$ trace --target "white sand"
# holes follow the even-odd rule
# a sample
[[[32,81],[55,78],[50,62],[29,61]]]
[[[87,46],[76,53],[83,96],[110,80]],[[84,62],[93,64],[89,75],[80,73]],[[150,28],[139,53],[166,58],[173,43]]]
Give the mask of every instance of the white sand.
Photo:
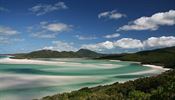
[[[108,61],[120,62],[122,61],[120,60],[110,60]]]
[[[169,68],[165,68],[162,66],[153,65],[147,64],[142,64],[142,66],[150,67],[155,69],[166,70],[164,71],[169,70],[171,69]],[[140,64],[142,63],[140,62],[129,61],[125,61],[128,62]],[[120,62],[122,60],[109,60],[112,61]]]
[[[154,73],[158,70],[154,69],[149,70],[136,72],[125,74],[126,75],[140,75],[145,74]]]
[[[4,80],[0,83],[0,89],[13,88],[24,88],[29,87],[27,88],[36,87],[49,86],[60,85],[64,85],[73,84],[81,82],[95,81],[96,80],[101,79],[101,77],[84,76],[61,76],[45,75],[32,75],[22,74],[24,75],[18,74],[6,74],[2,73],[4,74],[0,74],[0,80]]]
[[[46,65],[61,66],[65,66],[72,67],[77,66],[75,67],[90,68],[108,68],[106,69],[110,68],[114,68],[118,67],[117,68],[121,67],[120,65],[118,66],[111,64],[95,64],[97,65],[91,64],[84,64],[75,62],[71,62],[55,61],[46,61],[34,59],[16,59],[6,58],[2,58],[4,59],[0,59],[0,64],[33,64],[42,65]]]
[[[5,59],[0,59],[0,63],[7,64],[33,64],[46,65],[53,65],[62,64],[66,62],[60,62],[46,61],[36,60],[22,59],[17,59],[3,58]]]
[[[127,62],[132,63],[141,64],[141,62],[132,61],[128,61],[116,60],[110,60],[108,61],[119,62]]]
[[[153,65],[147,64],[143,64],[142,66],[150,67],[156,69],[167,70],[171,70],[169,68],[165,68],[162,66]]]

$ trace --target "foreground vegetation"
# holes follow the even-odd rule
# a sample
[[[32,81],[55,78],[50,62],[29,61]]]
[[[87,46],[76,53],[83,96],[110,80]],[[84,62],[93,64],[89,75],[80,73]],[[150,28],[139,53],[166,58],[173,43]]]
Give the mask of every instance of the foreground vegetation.
[[[175,66],[175,47],[167,47],[169,48],[155,49],[157,50],[143,51],[139,52],[130,54],[119,54],[110,55],[98,58],[99,59],[111,59],[116,60],[131,61],[137,61],[142,63],[143,64],[151,64],[163,66],[169,68],[173,68],[174,70]]]
[[[96,87],[92,88],[83,88],[77,91],[72,91],[74,92],[68,93],[59,94],[52,96],[48,96],[41,99],[42,100],[175,100],[175,70],[171,70],[169,71],[163,73],[163,74],[156,76],[149,77],[133,80],[135,81],[130,81],[123,83],[119,83],[117,82],[111,85],[101,86]]]

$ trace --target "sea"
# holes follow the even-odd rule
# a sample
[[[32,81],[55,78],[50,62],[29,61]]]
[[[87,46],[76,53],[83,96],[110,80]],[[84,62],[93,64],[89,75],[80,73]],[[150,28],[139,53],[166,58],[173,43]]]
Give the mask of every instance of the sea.
[[[0,100],[26,100],[39,99],[45,96],[52,95],[65,92],[69,92],[80,89],[84,87],[95,87],[95,86],[111,84],[117,82],[125,82],[130,80],[134,80],[143,77],[147,77],[160,74],[165,70],[147,67],[135,62],[120,61],[114,60],[96,60],[81,58],[47,58],[33,59],[33,61],[36,61],[33,65],[30,61],[30,63],[24,63],[19,59],[18,63],[11,62],[8,56],[0,56]],[[37,61],[42,61],[44,64],[38,63],[37,65]],[[43,62],[52,62],[55,64],[45,63]]]

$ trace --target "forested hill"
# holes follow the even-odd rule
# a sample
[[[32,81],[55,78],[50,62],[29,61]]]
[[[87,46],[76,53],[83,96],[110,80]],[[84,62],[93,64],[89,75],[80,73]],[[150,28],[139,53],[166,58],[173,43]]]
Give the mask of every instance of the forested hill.
[[[104,56],[104,54],[96,53],[96,52],[85,49],[81,49],[76,52],[70,51],[61,51],[63,52],[48,50],[41,50],[28,53],[24,54],[16,54],[16,55],[14,54],[15,57],[12,58],[15,58],[21,59],[26,58],[30,58],[28,59],[33,58],[80,58],[84,57],[89,58],[95,58],[99,57]]]
[[[103,57],[97,58],[100,59],[111,59],[116,60],[131,61],[135,61],[142,62],[144,64],[151,64],[164,66],[169,68],[173,68],[174,70],[175,66],[175,47],[169,47],[167,48],[163,48],[154,50],[144,51],[139,52],[130,54],[120,54],[108,55]]]

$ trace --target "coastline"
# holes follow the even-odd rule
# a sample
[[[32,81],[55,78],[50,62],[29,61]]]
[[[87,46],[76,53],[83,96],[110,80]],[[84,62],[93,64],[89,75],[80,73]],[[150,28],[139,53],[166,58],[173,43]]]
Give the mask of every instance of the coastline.
[[[65,61],[66,62],[62,61],[48,61],[44,60],[30,59],[18,59],[6,58],[2,58],[4,59],[0,59],[0,64],[29,64],[42,65],[46,65],[57,66],[61,65],[65,66],[63,65],[70,66],[82,66],[82,64],[81,63],[71,62],[68,63]],[[105,68],[103,69],[109,68],[113,68],[115,67],[111,64],[102,64],[96,65],[87,64],[83,65],[85,67],[100,68]],[[119,65],[118,67],[120,67]]]
[[[5,64],[32,64],[45,65],[51,65],[62,64],[66,62],[60,62],[46,61],[38,60],[24,59],[14,59],[8,58],[4,58],[0,60],[0,63]]]
[[[155,65],[147,64],[142,64],[142,66],[150,67],[155,69],[159,69],[167,71],[171,69],[169,68],[165,68],[162,66]]]
[[[143,64],[141,63],[143,62],[130,61],[123,61],[125,62],[129,62],[135,64],[141,64],[143,66],[144,66],[156,69],[164,70],[167,71],[172,69],[170,68],[165,68],[164,66],[160,66],[151,64]],[[121,62],[123,60],[111,60],[109,61],[114,61]]]
[[[52,65],[63,64],[67,62],[60,62],[62,61],[57,62],[51,61],[45,61],[33,59],[12,59],[8,57],[9,58],[4,58],[0,60],[0,63],[5,64],[31,64],[46,65]],[[142,62],[130,61],[124,61],[122,62],[127,62],[135,64],[139,64],[143,66],[152,68],[156,69],[165,70],[166,71],[171,69],[169,68],[165,68],[164,66],[160,66],[151,64],[142,64]],[[121,62],[123,60],[108,60],[111,61]]]
[[[0,60],[0,63],[16,64],[34,64],[49,65],[47,64],[51,65],[62,64],[66,64],[68,63],[64,62],[58,61],[59,62],[51,61],[45,61],[33,59],[16,59],[6,58],[2,58],[4,59]],[[132,73],[127,73],[130,75],[138,75],[142,74],[151,73],[157,70],[162,71],[160,72],[164,72],[170,69],[164,68],[163,67],[163,66],[152,65],[146,64],[141,64],[141,62],[124,61],[120,60],[121,61],[117,60],[108,60],[111,61],[124,62],[128,62],[129,64],[133,64],[137,66],[137,65],[141,65],[140,67],[144,66],[146,67],[150,67],[150,70]],[[54,80],[59,80],[59,81],[54,81],[53,85],[54,84],[55,85],[61,80],[67,81],[71,79],[71,81],[76,79],[80,79],[83,78],[83,79],[86,77],[80,77],[64,76],[55,77],[49,76],[50,77],[46,76],[37,76],[35,80],[43,79],[47,80],[45,83],[45,81],[41,83],[49,84],[48,83],[53,81]],[[31,78],[29,77],[28,77],[24,79],[28,81],[28,83],[31,82]],[[19,80],[19,82],[23,82],[23,80]],[[112,84],[114,83],[110,83],[106,85]],[[110,66],[110,64],[106,64],[109,66]],[[96,86],[94,87],[96,87],[100,86],[98,85]],[[118,82],[121,83],[125,83],[123,82]],[[60,94],[64,93],[66,92],[63,92]],[[89,77],[85,78],[88,79],[88,78]],[[71,91],[73,91],[72,89]]]

